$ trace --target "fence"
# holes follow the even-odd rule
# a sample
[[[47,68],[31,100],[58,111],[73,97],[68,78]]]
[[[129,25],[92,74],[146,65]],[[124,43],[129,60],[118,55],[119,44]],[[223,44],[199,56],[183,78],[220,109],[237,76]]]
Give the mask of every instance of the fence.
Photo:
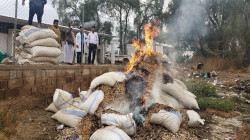
[[[65,37],[69,29],[67,26],[57,26],[61,33],[62,44],[58,39],[58,33],[47,28],[53,26],[54,19],[58,19],[57,11],[53,8],[50,0],[48,0],[48,4],[44,5],[41,28],[37,28],[38,25],[37,20],[37,15],[41,14],[43,8],[38,6],[36,9],[32,9],[31,3],[27,0],[25,1],[23,6],[22,0],[2,0],[0,7],[0,62],[10,64],[27,64],[25,63],[34,64],[55,64],[62,63],[73,64],[82,61],[79,63],[88,63],[88,52],[87,43],[79,40],[72,45],[67,41],[65,41]],[[113,36],[103,34],[98,34],[99,40],[98,48],[96,52],[95,62],[103,64],[106,63],[111,63],[111,57],[114,65],[114,49],[112,49],[112,56],[107,57],[107,53],[106,48],[109,46],[104,42],[104,38]],[[33,19],[33,27],[28,26],[28,21],[29,15],[32,11],[37,13]],[[83,47],[81,50],[85,50],[85,52],[81,51],[78,55],[83,57],[77,57],[77,50],[79,50],[76,46],[77,42],[82,42],[79,44]],[[80,30],[76,28],[72,28],[72,33],[75,37]],[[88,34],[88,31],[83,31],[84,33]],[[2,62],[3,58],[5,60]]]

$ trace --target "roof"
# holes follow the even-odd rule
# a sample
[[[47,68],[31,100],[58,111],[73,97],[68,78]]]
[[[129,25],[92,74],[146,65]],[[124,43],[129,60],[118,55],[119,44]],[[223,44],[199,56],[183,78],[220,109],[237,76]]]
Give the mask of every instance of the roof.
[[[14,25],[15,18],[7,16],[1,15],[0,16],[0,22],[13,23]],[[23,19],[17,19],[17,23],[20,25],[27,25],[28,21]],[[106,38],[115,37],[109,34],[106,34],[98,33],[99,37],[108,37]],[[63,31],[65,31],[69,28],[66,26],[59,25],[60,30]],[[49,28],[47,27],[52,26],[52,24],[48,24],[42,23],[41,27],[44,28]],[[79,29],[77,28],[73,28],[74,33],[75,32],[79,32]],[[89,33],[91,31],[84,30],[85,33]],[[38,22],[33,22],[36,27],[37,23]]]

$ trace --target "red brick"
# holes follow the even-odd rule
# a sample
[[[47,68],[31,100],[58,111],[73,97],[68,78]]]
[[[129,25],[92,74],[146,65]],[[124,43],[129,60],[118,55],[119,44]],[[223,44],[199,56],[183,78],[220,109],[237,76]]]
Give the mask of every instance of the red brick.
[[[23,73],[23,78],[34,78],[35,76],[34,70],[24,70]]]
[[[4,99],[5,97],[6,90],[4,90],[0,89],[0,99]]]
[[[9,78],[10,72],[8,71],[0,71],[0,80],[8,80]]]
[[[8,85],[8,81],[6,80],[2,81],[1,79],[0,84],[0,89],[7,89]]]
[[[65,76],[70,77],[71,77],[75,76],[75,71],[73,70],[65,70]]]
[[[14,69],[14,71],[10,71],[10,79],[16,79],[17,77],[17,73]]]
[[[57,75],[57,71],[55,70],[46,70],[46,76],[49,77],[56,77]]]
[[[37,87],[42,86],[46,86],[48,83],[48,78],[37,78],[35,82]]]
[[[55,78],[48,78],[48,85],[56,85],[57,81],[57,79]]]
[[[19,96],[30,96],[32,93],[32,88],[19,88],[18,91]]]
[[[24,87],[33,87],[35,85],[35,81],[34,78],[26,78],[22,80],[25,82],[24,83]]]
[[[57,77],[57,85],[62,85],[66,83],[66,78],[64,77]]]
[[[13,80],[9,80],[8,83],[8,88],[10,89],[19,88],[17,87],[22,87],[23,85],[23,80],[21,79],[11,79]]]

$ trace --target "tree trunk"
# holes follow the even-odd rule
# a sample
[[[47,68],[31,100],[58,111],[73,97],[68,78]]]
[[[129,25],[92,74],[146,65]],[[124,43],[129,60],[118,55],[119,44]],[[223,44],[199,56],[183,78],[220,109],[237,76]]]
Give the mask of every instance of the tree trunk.
[[[119,46],[121,51],[121,54],[124,54],[124,50],[122,42],[123,42],[123,38],[121,37],[123,37],[123,33],[122,28],[123,30],[122,23],[122,10],[121,6],[119,10],[119,14],[120,18],[119,16],[120,30],[120,37],[119,44],[120,42]]]
[[[128,24],[128,16],[130,11],[130,7],[126,12],[125,20],[125,24],[124,35],[124,47],[123,45],[124,49],[124,54],[127,54],[127,36],[128,28],[127,30]]]

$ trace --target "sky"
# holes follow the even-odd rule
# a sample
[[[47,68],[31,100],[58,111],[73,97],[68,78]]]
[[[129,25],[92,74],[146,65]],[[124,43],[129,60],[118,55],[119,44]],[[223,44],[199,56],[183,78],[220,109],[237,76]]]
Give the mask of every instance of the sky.
[[[52,24],[54,19],[58,19],[58,15],[56,10],[52,5],[51,0],[46,0],[49,2],[45,5],[44,9],[44,13],[42,21],[43,23]],[[1,0],[0,7],[0,15],[10,16],[11,17],[15,17],[15,6],[16,0]],[[19,19],[23,19],[27,20],[28,19],[29,9],[29,0],[26,0],[24,7],[22,4],[22,0],[18,0],[18,15],[17,15]],[[37,21],[37,19],[36,14],[33,20],[33,21]]]

